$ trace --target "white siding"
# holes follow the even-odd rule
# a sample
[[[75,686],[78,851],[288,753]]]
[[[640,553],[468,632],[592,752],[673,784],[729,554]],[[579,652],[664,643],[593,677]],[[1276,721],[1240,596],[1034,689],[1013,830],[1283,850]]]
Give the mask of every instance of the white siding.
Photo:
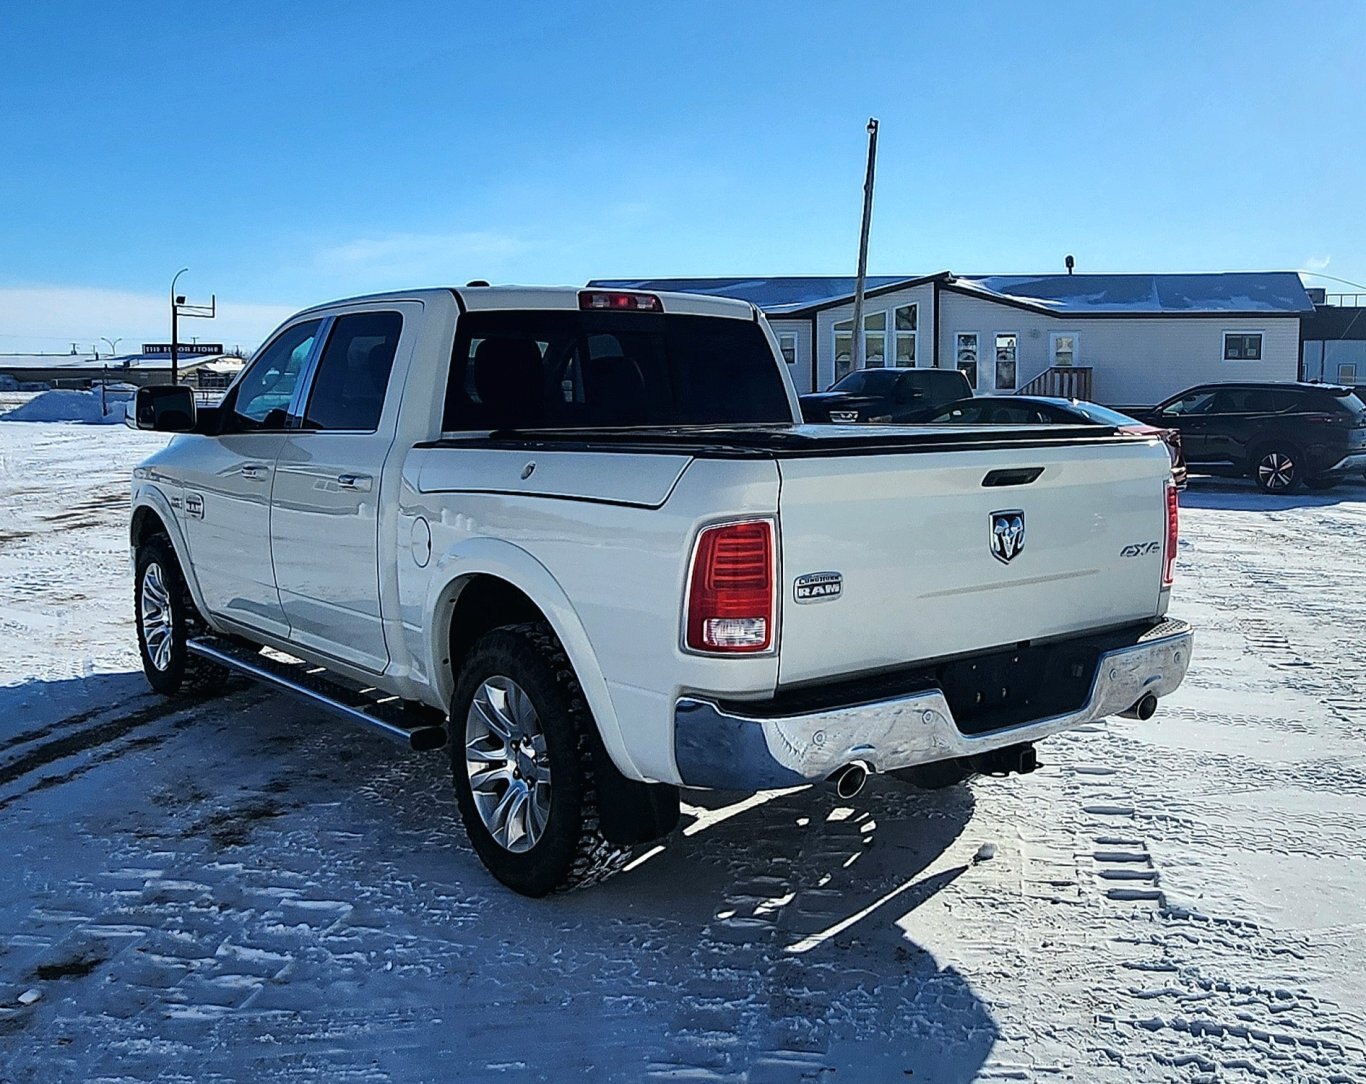
[[[1296,380],[1299,360],[1299,317],[1227,318],[1168,315],[1153,317],[1085,318],[1045,315],[945,290],[941,294],[941,363],[953,365],[955,333],[976,331],[979,335],[979,392],[994,390],[995,334],[1015,332],[1018,336],[1017,387],[1021,387],[1050,367],[1050,332],[1076,332],[1077,338],[1076,365],[1093,368],[1093,398],[1100,403],[1120,405],[1151,405],[1174,393],[1197,383],[1242,380]],[[1262,359],[1257,362],[1223,361],[1223,332],[1262,332]]]
[[[780,337],[785,334],[794,334],[797,339],[797,362],[787,368],[798,394],[805,394],[813,390],[811,386],[811,370],[812,344],[811,324],[810,319],[784,320],[780,317],[769,317],[775,336]]]
[[[895,308],[912,303],[918,304],[917,321],[918,329],[916,367],[931,367],[933,363],[935,329],[934,324],[934,288],[932,282],[916,287],[865,298],[864,316],[880,312],[888,313],[888,332],[889,352],[893,349],[891,325]],[[834,323],[852,319],[853,300],[821,311],[817,314],[816,331],[817,368],[817,390],[823,390],[834,381]]]

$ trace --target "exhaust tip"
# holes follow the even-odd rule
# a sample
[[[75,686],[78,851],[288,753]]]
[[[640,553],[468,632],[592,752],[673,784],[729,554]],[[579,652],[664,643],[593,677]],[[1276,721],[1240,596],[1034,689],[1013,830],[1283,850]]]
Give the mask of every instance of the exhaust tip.
[[[1131,707],[1120,714],[1124,717],[1145,721],[1151,718],[1156,712],[1158,701],[1154,694],[1148,693],[1143,696]]]
[[[834,786],[837,795],[843,799],[850,799],[856,796],[863,788],[867,780],[868,773],[866,767],[858,763],[851,763],[833,773],[830,779]]]

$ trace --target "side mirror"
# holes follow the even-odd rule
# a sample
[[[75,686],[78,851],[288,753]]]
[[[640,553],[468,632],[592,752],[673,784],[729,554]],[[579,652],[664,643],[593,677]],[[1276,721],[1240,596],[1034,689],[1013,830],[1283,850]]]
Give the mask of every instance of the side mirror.
[[[161,432],[189,432],[194,429],[197,419],[195,396],[191,388],[181,385],[159,385],[139,388],[136,394],[133,416],[136,428]]]

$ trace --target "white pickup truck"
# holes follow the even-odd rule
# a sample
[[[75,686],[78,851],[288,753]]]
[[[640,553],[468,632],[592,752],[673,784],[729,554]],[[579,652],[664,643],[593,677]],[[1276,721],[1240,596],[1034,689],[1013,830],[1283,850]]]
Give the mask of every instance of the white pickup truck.
[[[1114,713],[1146,717],[1184,678],[1193,639],[1187,624],[1165,618],[1177,546],[1177,498],[1164,445],[1097,426],[978,430],[801,424],[797,399],[764,317],[749,304],[702,296],[476,285],[371,296],[315,307],[290,318],[255,355],[217,408],[197,410],[187,387],[142,388],[130,423],[180,434],[133,472],[131,535],[138,637],[148,681],[165,694],[216,687],[225,667],[255,676],[420,748],[450,747],[457,801],[473,848],[498,880],[531,896],[600,879],[677,823],[680,786],[753,791],[829,779],[848,796],[874,771],[923,785],[1034,767],[1034,741]]]

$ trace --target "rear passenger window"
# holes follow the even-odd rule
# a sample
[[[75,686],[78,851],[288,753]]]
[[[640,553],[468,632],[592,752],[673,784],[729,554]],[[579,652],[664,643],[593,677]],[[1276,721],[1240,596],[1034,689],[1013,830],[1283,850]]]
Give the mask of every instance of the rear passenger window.
[[[374,431],[378,427],[394,358],[402,327],[402,318],[396,311],[346,314],[335,321],[318,365],[303,422],[303,428],[317,430]]]

